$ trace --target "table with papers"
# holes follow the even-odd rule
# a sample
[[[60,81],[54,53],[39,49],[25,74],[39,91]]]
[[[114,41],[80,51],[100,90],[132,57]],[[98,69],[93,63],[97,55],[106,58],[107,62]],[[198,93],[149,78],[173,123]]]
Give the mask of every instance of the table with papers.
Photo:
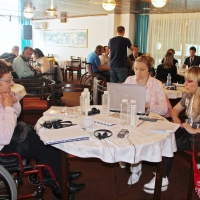
[[[83,158],[91,158],[93,157],[98,158],[105,162],[109,163],[113,163],[122,161],[133,164],[138,162],[143,161],[155,162],[163,166],[162,157],[164,156],[169,157],[173,157],[174,153],[177,149],[176,148],[176,144],[174,134],[173,134],[179,126],[178,124],[171,123],[167,121],[163,118],[156,114],[150,112],[150,117],[158,118],[157,122],[152,122],[146,121],[138,127],[128,127],[129,133],[129,139],[126,135],[123,139],[117,137],[118,132],[121,128],[119,124],[119,114],[115,113],[110,115],[109,122],[106,120],[107,116],[103,115],[99,115],[93,116],[95,120],[93,121],[99,121],[112,124],[112,126],[106,126],[99,123],[94,123],[92,127],[86,129],[81,129],[80,133],[78,129],[82,128],[82,116],[74,117],[69,116],[60,114],[54,115],[49,113],[41,118],[39,120],[36,126],[39,135],[42,141],[45,134],[45,129],[39,126],[44,122],[52,119],[56,120],[59,119],[72,121],[72,123],[78,125],[73,127],[73,136],[69,139],[76,138],[79,134],[83,134],[82,136],[86,138],[88,135],[88,138],[77,141],[53,144],[53,146],[63,151],[76,156]],[[105,129],[109,130],[114,134],[110,137],[105,139],[107,141],[100,140],[94,136],[94,131],[99,129]],[[160,195],[161,181],[163,180],[157,180],[156,183],[156,188],[154,194],[154,199],[160,199]],[[70,126],[65,128],[65,134],[68,135],[70,131]],[[136,116],[136,125],[140,124],[139,116]],[[58,135],[55,130],[51,130],[53,134]],[[55,106],[52,111],[56,109]],[[116,123],[113,124],[112,120]],[[115,156],[113,159],[113,154]]]

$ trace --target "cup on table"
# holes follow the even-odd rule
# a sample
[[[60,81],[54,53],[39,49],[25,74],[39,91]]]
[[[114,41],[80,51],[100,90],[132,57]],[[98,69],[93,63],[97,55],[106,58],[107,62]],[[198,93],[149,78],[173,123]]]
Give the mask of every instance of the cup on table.
[[[82,119],[82,124],[84,128],[88,128],[92,126],[93,124],[93,120],[91,116],[83,116]]]

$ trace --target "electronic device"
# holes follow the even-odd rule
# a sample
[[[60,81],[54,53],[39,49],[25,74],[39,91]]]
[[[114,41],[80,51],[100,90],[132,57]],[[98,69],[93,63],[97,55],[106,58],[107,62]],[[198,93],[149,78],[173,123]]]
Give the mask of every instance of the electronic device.
[[[102,129],[98,129],[100,130],[96,130],[94,133],[94,136],[100,140],[103,139],[107,138],[112,136],[113,134],[110,130]]]
[[[145,121],[156,122],[157,120],[157,119],[149,117],[139,117],[139,119]]]
[[[43,127],[49,129],[53,128],[54,129],[58,129],[71,126],[74,125],[71,121],[67,121],[58,120],[54,121],[45,121],[42,125]]]
[[[100,110],[94,107],[90,110],[92,111],[88,111],[88,115],[91,115],[89,116],[93,115],[100,114]]]
[[[130,132],[126,129],[121,129],[117,136],[119,138],[125,138],[123,137],[127,134],[126,133]]]
[[[128,99],[129,103],[132,99],[136,100],[137,108],[137,113],[140,114],[144,114],[145,112],[146,93],[146,86],[142,86],[134,84],[130,84],[112,83],[108,82],[107,85],[107,91],[109,92],[110,96],[110,111],[115,111],[120,112],[120,106],[123,98],[124,99]]]

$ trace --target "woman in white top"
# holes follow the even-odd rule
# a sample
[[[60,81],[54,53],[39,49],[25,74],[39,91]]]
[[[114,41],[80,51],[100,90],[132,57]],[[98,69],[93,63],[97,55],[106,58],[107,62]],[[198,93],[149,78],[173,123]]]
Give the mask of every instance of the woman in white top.
[[[46,73],[50,72],[50,64],[48,58],[44,56],[43,52],[38,48],[36,48],[32,51],[34,51],[33,55],[36,62],[35,66],[35,70],[39,73]]]
[[[151,72],[154,64],[154,58],[148,55],[142,55],[135,60],[134,65],[135,76],[130,76],[126,79],[125,84],[134,84],[146,86],[146,102],[145,107],[151,111],[160,115],[164,115],[167,113],[168,109],[167,101],[165,93],[161,82],[155,78],[150,75]],[[130,169],[132,173],[129,179],[128,184],[132,184],[137,183],[142,173],[142,166],[140,161],[139,163],[133,164],[132,164]],[[122,168],[124,168],[126,163],[120,162],[121,169]]]

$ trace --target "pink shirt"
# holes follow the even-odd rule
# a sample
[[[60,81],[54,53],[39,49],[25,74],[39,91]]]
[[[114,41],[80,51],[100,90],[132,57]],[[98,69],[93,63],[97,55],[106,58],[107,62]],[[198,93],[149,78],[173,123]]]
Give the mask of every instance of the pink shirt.
[[[2,104],[0,102],[0,151],[4,146],[9,144],[11,139],[16,125],[17,119],[21,111],[21,106],[19,102],[18,100],[18,102],[13,104],[13,107],[8,107],[8,106],[4,108]]]
[[[146,97],[150,96],[150,111],[161,115],[165,115],[167,113],[168,109],[167,101],[166,100],[166,96],[161,82],[158,80],[150,76],[149,77],[146,86]],[[136,76],[130,76],[126,79],[125,84],[138,84]],[[147,103],[147,98],[146,101]]]

